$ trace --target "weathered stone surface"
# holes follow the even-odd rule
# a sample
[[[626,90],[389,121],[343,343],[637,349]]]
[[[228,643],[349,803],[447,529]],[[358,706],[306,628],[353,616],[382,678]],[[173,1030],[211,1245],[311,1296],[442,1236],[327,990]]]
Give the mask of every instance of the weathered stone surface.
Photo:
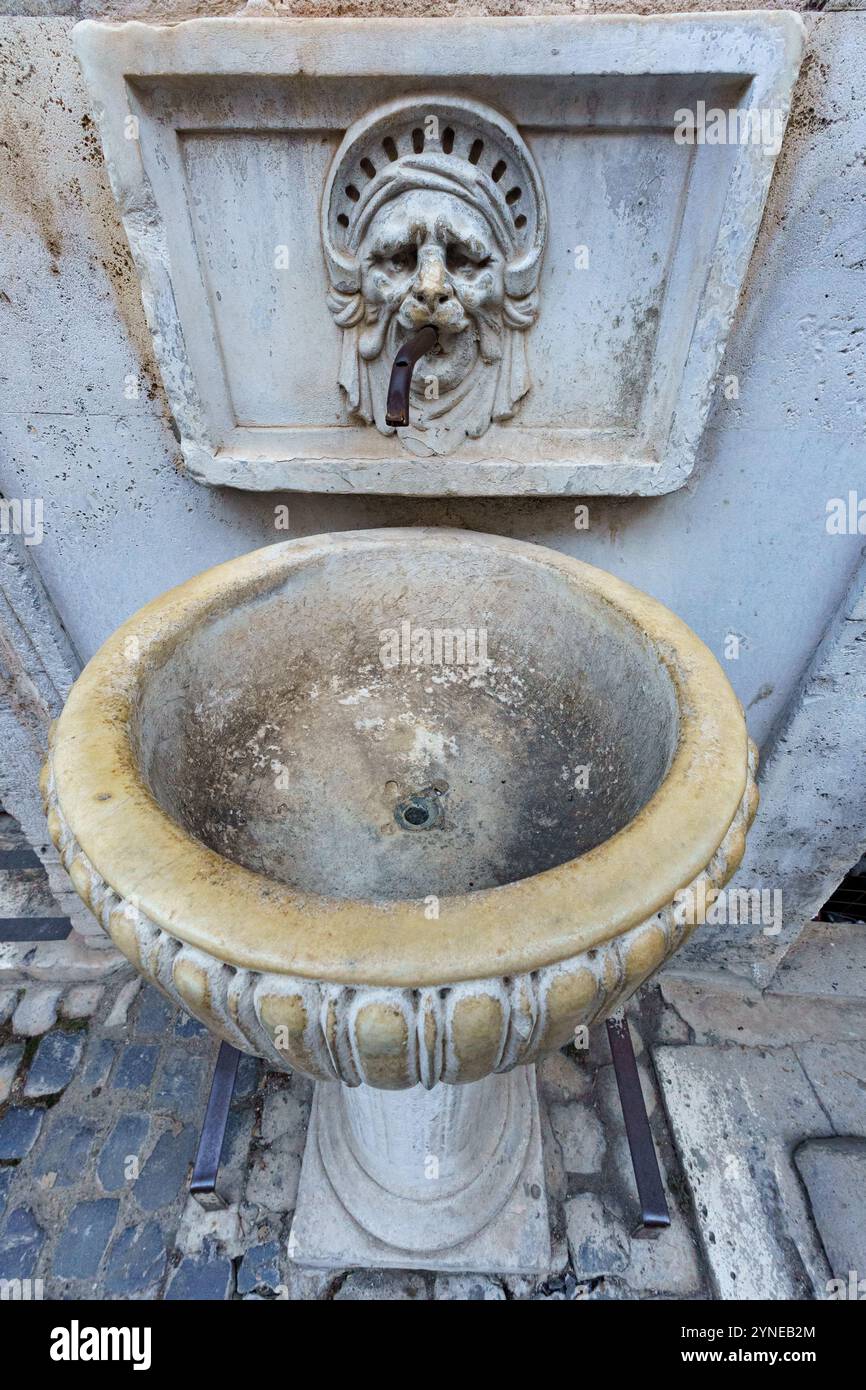
[[[205,1036],[208,1030],[199,1020],[180,1010],[174,1026],[175,1035],[182,1038],[193,1038]]]
[[[8,1044],[0,1049],[0,1104],[6,1101],[12,1088],[24,1051],[24,1044]]]
[[[502,1284],[493,1278],[480,1275],[437,1275],[434,1281],[433,1299],[443,1301],[505,1301],[506,1295]]]
[[[589,1093],[592,1082],[591,1073],[587,1067],[576,1062],[570,1057],[561,1052],[555,1052],[541,1060],[537,1067],[538,1082],[544,1098],[550,1102],[564,1102],[581,1100]]]
[[[113,1242],[108,1254],[105,1267],[104,1288],[107,1294],[127,1298],[151,1299],[155,1297],[165,1271],[167,1257],[165,1236],[156,1220],[145,1224],[128,1227],[120,1232]]]
[[[0,917],[13,919],[22,918],[43,918],[58,917],[62,915],[51,893],[44,869],[37,860],[34,866],[8,870],[3,868],[0,860]]]
[[[72,1186],[79,1182],[91,1151],[96,1132],[95,1126],[90,1122],[77,1116],[52,1113],[49,1118],[46,1134],[35,1157],[32,1171],[47,1186],[63,1188]]]
[[[785,958],[770,986],[772,994],[830,997],[838,1000],[851,999],[866,1001],[866,928],[862,924],[814,922],[808,927]]]
[[[167,1032],[177,1012],[177,1007],[152,985],[146,983],[138,997],[135,1012],[137,1033],[162,1035]]]
[[[320,1301],[329,1297],[333,1289],[338,1287],[344,1276],[344,1271],[311,1269],[295,1264],[290,1258],[285,1267],[285,1295],[288,1301],[308,1300],[313,1301]]]
[[[57,1094],[68,1085],[76,1071],[84,1046],[84,1035],[80,1033],[69,1034],[57,1031],[46,1034],[42,1039],[30,1066],[23,1094],[29,1098],[37,1098]]]
[[[104,986],[97,984],[74,985],[67,991],[61,999],[60,1012],[63,1017],[74,1020],[79,1019],[90,1018],[95,1012],[104,993]]]
[[[110,1012],[105,1021],[105,1028],[120,1028],[125,1026],[129,1009],[134,1001],[143,983],[139,976],[126,983],[117,996]]]
[[[261,1128],[262,1139],[269,1143],[281,1137],[285,1137],[286,1141],[300,1152],[302,1148],[309,1114],[308,1107],[303,1107],[293,1091],[285,1088],[267,1095],[263,1106]]]
[[[86,944],[78,932],[74,931],[64,940],[41,942],[35,945],[29,942],[7,944],[0,953],[0,983],[26,985],[39,984],[52,989],[57,985],[94,982],[119,974],[129,973],[129,965],[123,956],[113,948],[104,933],[98,928],[98,939],[109,943],[105,949],[92,947]]]
[[[257,1117],[253,1106],[240,1103],[232,1107],[228,1118],[220,1165],[220,1189],[226,1200],[233,1202],[241,1200],[246,1176],[247,1163]]]
[[[631,1239],[628,1264],[621,1277],[630,1289],[637,1293],[652,1292],[684,1296],[696,1294],[702,1287],[702,1277],[696,1250],[686,1222],[674,1210],[671,1227],[654,1240]]]
[[[230,1261],[211,1251],[200,1256],[185,1256],[172,1275],[165,1294],[167,1300],[189,1300],[222,1301],[230,1296],[232,1284],[232,1267]]]
[[[8,1166],[4,1166],[0,1168],[0,1218],[1,1220],[7,1208],[10,1188],[14,1170]]]
[[[0,1227],[0,1279],[32,1278],[40,1251],[45,1239],[45,1233],[40,1227],[31,1211],[26,1208],[17,1208],[10,1211]]]
[[[96,1274],[116,1221],[119,1205],[117,1200],[104,1198],[79,1202],[70,1212],[67,1223],[60,1235],[55,1252],[53,1266],[55,1275],[62,1278],[93,1278]]]
[[[203,1255],[216,1248],[231,1259],[241,1258],[251,1244],[264,1239],[270,1231],[268,1220],[256,1220],[262,1214],[255,1208],[251,1209],[240,1203],[213,1210],[205,1210],[191,1194],[185,1199],[175,1235],[175,1247],[181,1255]],[[220,1190],[222,1186],[222,1172],[220,1178]]]
[[[248,1294],[260,1289],[265,1289],[275,1292],[281,1285],[279,1264],[280,1248],[279,1242],[274,1240],[259,1245],[255,1245],[248,1249],[241,1263],[237,1280],[237,1291],[241,1294]]]
[[[568,1243],[575,1275],[578,1280],[620,1273],[628,1266],[630,1238],[617,1218],[607,1210],[599,1197],[590,1193],[582,1193],[568,1200],[565,1205]]]
[[[796,1048],[799,1059],[813,1087],[837,1134],[866,1135],[866,1041],[853,1042],[813,1043]]]
[[[664,974],[660,982],[664,998],[693,1031],[694,1041],[698,1043],[734,1042],[744,1046],[774,1047],[822,1039],[828,1042],[861,1039],[866,1031],[866,1003],[853,999],[798,997],[795,1003],[789,995],[776,995],[770,990],[763,995],[746,981],[729,988],[721,988],[718,979],[695,980]]]
[[[795,1162],[807,1189],[812,1211],[833,1277],[846,1279],[852,1269],[862,1279],[866,1274],[866,1138],[834,1137],[808,1140],[795,1151]]]
[[[791,1161],[791,1150],[804,1136],[826,1134],[827,1119],[794,1053],[785,1047],[770,1052],[734,1047],[661,1047],[653,1053],[678,1152],[692,1192],[703,1250],[719,1298],[797,1299],[814,1297],[826,1284],[826,1262],[817,1243],[804,1195]]]
[[[557,1228],[551,1232],[551,1246],[550,1277],[555,1278],[565,1274],[569,1266],[569,1254],[566,1231]]]
[[[12,1021],[13,1032],[19,1036],[30,1037],[39,1036],[47,1032],[55,1024],[61,992],[59,988],[49,987],[29,986],[22,995],[15,1010]]]
[[[542,1142],[542,1155],[544,1179],[548,1200],[552,1202],[561,1202],[567,1194],[568,1181],[563,1164],[561,1151],[550,1121],[549,1106],[539,1104],[539,1119]]]
[[[157,1046],[137,1043],[124,1046],[113,1075],[112,1084],[116,1089],[136,1090],[148,1087],[152,1080],[158,1058],[159,1050]]]
[[[146,1114],[129,1113],[119,1118],[102,1148],[97,1167],[99,1180],[105,1192],[114,1192],[124,1188],[134,1181],[138,1174],[135,1170],[136,1164],[139,1172],[141,1155],[149,1128],[150,1120]],[[128,1171],[131,1165],[133,1171]]]
[[[620,1192],[632,1192],[634,1188],[634,1175],[629,1146],[622,1121],[615,1126],[612,1121],[606,1121],[605,1128],[608,1145],[604,1174],[605,1178],[614,1182],[619,1188]]]
[[[187,1116],[192,1116],[202,1107],[204,1100],[203,1092],[206,1075],[204,1060],[192,1055],[181,1048],[172,1048],[166,1056],[154,1093],[154,1106]]]
[[[41,1108],[12,1106],[8,1109],[4,1115],[0,1116],[0,1160],[11,1161],[18,1161],[26,1157],[38,1137],[46,1111]]]
[[[157,1142],[148,1158],[134,1187],[136,1201],[144,1211],[151,1212],[167,1206],[177,1198],[188,1175],[189,1167],[195,1151],[197,1135],[193,1126],[186,1126],[177,1134],[170,1132],[164,1133]]]
[[[422,1301],[428,1298],[426,1283],[422,1275],[403,1271],[356,1270],[349,1273],[333,1296],[334,1301]]]
[[[553,1131],[560,1146],[564,1168],[567,1173],[587,1175],[597,1172],[601,1166],[605,1151],[605,1136],[603,1127],[595,1113],[588,1105],[577,1103],[555,1103],[550,1108],[550,1117]]]
[[[656,1030],[655,1041],[657,1045],[668,1044],[681,1044],[688,1043],[691,1039],[691,1031],[686,1020],[681,1017],[674,1008],[668,1006],[663,1008]]]
[[[234,1095],[236,1101],[244,1100],[253,1094],[258,1086],[262,1068],[261,1058],[244,1053],[239,1060]]]
[[[87,1050],[82,1071],[82,1082],[84,1086],[93,1089],[102,1087],[107,1080],[116,1054],[116,1045],[112,1040],[101,1037],[91,1037]]]
[[[540,1151],[539,1116],[533,1068],[516,1068],[506,1073],[487,1076],[470,1086],[446,1086],[389,1092],[383,1088],[323,1086],[317,1090],[288,1246],[289,1257],[303,1264],[340,1268],[390,1268],[411,1262],[415,1269],[452,1273],[547,1273],[550,1257],[549,1222]]]
[[[253,1151],[246,1188],[246,1200],[272,1211],[288,1212],[294,1209],[299,1183],[301,1163],[295,1140],[289,1135],[282,1134],[265,1147],[257,1146]]]
[[[0,989],[0,1026],[9,1021],[13,1014],[18,1001],[19,990],[15,989]]]

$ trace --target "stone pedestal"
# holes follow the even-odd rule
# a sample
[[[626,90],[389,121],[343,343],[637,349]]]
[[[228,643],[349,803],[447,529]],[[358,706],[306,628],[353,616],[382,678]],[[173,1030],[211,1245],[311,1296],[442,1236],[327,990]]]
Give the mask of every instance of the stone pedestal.
[[[316,1090],[288,1252],[300,1264],[316,1267],[388,1267],[500,1273],[547,1273],[550,1250],[534,1067],[521,1067],[474,1082],[397,1091],[319,1083]]]

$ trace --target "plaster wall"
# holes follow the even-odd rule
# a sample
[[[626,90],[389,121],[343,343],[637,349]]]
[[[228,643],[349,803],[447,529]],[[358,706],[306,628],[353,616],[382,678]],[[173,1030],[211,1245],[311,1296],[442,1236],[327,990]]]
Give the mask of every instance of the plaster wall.
[[[252,494],[208,489],[186,478],[152,352],[134,274],[68,34],[78,16],[157,19],[237,12],[236,5],[61,2],[0,4],[0,165],[4,206],[0,269],[0,321],[5,349],[0,379],[0,490],[6,497],[44,498],[44,539],[25,550],[82,662],[120,621],[157,593],[214,563],[287,536],[376,525],[457,525],[538,541],[604,567],[662,600],[690,624],[720,659],[747,711],[751,735],[766,749],[802,694],[805,672],[855,580],[866,546],[864,535],[827,533],[827,499],[866,492],[864,433],[866,418],[866,13],[851,5],[805,13],[809,42],[790,123],[694,474],[681,491],[653,499],[589,499],[589,529],[576,529],[576,499],[400,499],[383,497]],[[462,14],[666,12],[699,8],[691,4],[449,4],[404,3],[329,5],[310,1],[276,8],[285,14]],[[837,784],[835,818],[845,834],[841,857],[855,861],[866,834],[847,820]],[[765,796],[766,836],[782,824]],[[275,526],[288,505],[289,531]]]

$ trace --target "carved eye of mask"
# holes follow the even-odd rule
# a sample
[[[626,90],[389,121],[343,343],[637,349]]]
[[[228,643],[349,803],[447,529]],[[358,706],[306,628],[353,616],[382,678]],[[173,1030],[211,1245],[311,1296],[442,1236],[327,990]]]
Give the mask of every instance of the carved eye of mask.
[[[414,271],[417,266],[417,248],[413,243],[408,243],[403,246],[394,248],[386,252],[374,253],[373,259],[375,264],[387,272],[398,274],[404,274]]]
[[[448,270],[453,272],[470,273],[481,269],[489,265],[493,258],[489,255],[477,256],[458,243],[450,243],[446,249],[446,263]]]

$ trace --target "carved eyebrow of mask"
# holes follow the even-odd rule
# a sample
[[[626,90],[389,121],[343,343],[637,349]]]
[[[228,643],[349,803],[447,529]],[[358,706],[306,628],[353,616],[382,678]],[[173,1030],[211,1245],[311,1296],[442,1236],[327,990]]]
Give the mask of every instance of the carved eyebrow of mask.
[[[494,248],[474,234],[468,221],[440,211],[432,217],[419,215],[417,209],[407,209],[405,222],[401,222],[402,211],[398,200],[385,214],[385,223],[377,228],[375,221],[367,236],[367,252],[387,257],[397,251],[420,247],[431,240],[455,246],[476,258],[486,258]]]
[[[509,268],[509,292],[519,297],[536,289],[547,224],[546,202],[538,168],[517,126],[494,108],[471,99],[421,92],[374,107],[348,129],[328,171],[322,203],[322,231],[326,260],[334,288],[344,292],[358,269],[360,245],[366,226],[380,207],[402,189],[447,192],[482,210],[495,227],[497,243]]]

